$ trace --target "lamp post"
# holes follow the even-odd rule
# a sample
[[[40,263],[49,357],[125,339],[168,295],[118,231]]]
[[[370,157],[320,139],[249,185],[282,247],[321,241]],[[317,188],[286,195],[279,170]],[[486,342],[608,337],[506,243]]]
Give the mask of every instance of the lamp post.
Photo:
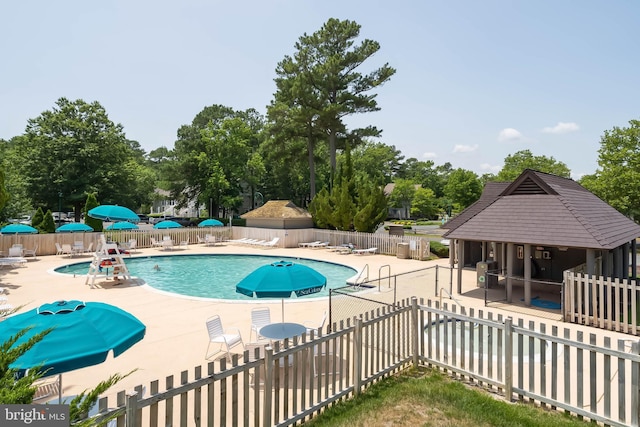
[[[61,192],[58,193],[59,198],[59,202],[58,219],[58,227],[60,226],[61,218],[61,206],[63,193]]]

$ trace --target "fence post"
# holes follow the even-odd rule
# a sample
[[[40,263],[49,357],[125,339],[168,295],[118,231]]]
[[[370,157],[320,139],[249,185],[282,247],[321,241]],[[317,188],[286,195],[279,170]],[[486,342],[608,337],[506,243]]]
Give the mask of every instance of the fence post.
[[[356,318],[354,328],[353,362],[354,382],[354,395],[357,396],[361,393],[362,374],[362,364],[363,352],[364,350],[362,344],[363,322],[361,318]]]
[[[268,426],[273,425],[272,418],[272,399],[273,389],[272,385],[273,381],[273,373],[274,369],[273,364],[273,350],[270,345],[265,348],[265,373],[263,401],[263,417],[262,426]]]
[[[141,424],[138,424],[136,415],[137,411],[137,404],[138,396],[136,391],[134,393],[127,395],[126,408],[126,427],[141,427]]]
[[[504,377],[505,387],[505,397],[510,402],[512,401],[513,389],[513,321],[511,317],[508,317],[505,321],[504,325],[505,337],[505,365],[504,363],[505,371]]]
[[[640,414],[640,384],[638,384],[638,381],[632,381],[633,385],[631,392],[631,426],[638,426],[640,422],[639,416]],[[632,362],[631,378],[637,379],[640,374],[640,363],[636,362]],[[632,345],[631,353],[634,355],[640,355],[640,341],[635,341]]]
[[[413,351],[413,362],[414,368],[417,368],[419,363],[419,356],[418,352],[419,346],[419,331],[422,329],[418,323],[418,305],[416,297],[412,297],[411,304],[411,316],[413,328],[412,327]]]

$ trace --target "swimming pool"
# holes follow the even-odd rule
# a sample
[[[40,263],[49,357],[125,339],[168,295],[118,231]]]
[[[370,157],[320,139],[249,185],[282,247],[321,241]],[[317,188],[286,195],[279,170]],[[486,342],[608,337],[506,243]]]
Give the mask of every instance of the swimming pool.
[[[302,264],[315,269],[327,278],[327,285],[322,292],[298,298],[315,298],[329,295],[329,289],[344,286],[347,278],[352,277],[356,272],[354,268],[328,262],[299,258],[274,256],[252,255],[216,254],[212,255],[173,255],[125,258],[125,262],[132,276],[142,279],[152,288],[166,292],[187,296],[231,300],[257,300],[235,292],[235,285],[254,270],[266,264],[282,260]],[[67,265],[55,269],[56,273],[83,275],[87,274],[90,262],[82,262]]]

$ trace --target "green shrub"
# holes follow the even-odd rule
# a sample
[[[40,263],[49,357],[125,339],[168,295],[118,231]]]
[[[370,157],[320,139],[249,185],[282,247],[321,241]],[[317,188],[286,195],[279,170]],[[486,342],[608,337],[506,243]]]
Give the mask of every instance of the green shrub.
[[[56,227],[51,210],[47,210],[47,211],[44,216],[43,220],[40,224],[38,228],[40,232],[48,233],[52,233],[55,232]]]
[[[439,242],[435,241],[431,241],[430,244],[430,248],[431,252],[441,258],[448,258],[449,256],[449,247],[444,245]]]

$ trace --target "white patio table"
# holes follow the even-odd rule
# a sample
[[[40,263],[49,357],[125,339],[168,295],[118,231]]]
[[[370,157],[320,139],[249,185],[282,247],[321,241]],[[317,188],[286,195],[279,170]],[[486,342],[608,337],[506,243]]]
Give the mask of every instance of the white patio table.
[[[263,326],[259,331],[259,335],[273,340],[281,340],[304,334],[307,328],[304,325],[296,323],[279,322],[277,323],[273,323]]]

